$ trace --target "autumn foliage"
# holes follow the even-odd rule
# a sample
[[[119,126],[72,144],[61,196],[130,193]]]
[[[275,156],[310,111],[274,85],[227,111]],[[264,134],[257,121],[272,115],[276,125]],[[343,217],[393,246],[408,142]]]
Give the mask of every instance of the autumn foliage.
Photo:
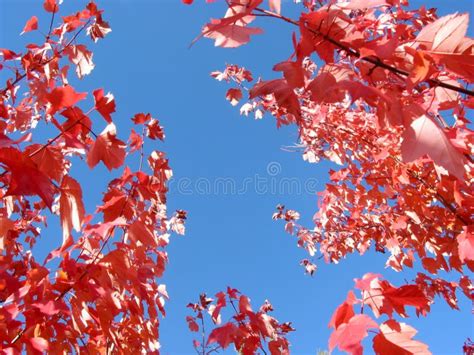
[[[274,309],[267,300],[257,312],[252,309],[249,298],[235,289],[228,287],[226,291],[217,293],[215,302],[205,294],[201,294],[197,303],[191,303],[187,305],[195,314],[186,317],[190,331],[197,333],[201,332],[202,336],[200,340],[195,339],[192,344],[198,354],[206,355],[218,350],[227,349],[232,343],[237,351],[244,354],[266,353],[266,348],[273,354],[289,354],[289,343],[285,336],[290,332],[294,330],[289,322],[281,324],[268,314]],[[219,325],[207,333],[205,324],[206,312],[212,320],[212,325]],[[230,308],[231,316],[229,321],[223,323],[222,316],[226,308]]]
[[[466,88],[473,82],[474,41],[466,36],[469,19],[468,14],[453,14],[438,18],[435,9],[410,9],[406,0],[303,1],[301,17],[293,19],[281,14],[281,0],[227,0],[227,10],[223,16],[204,25],[200,36],[214,40],[216,46],[233,48],[243,45],[262,32],[263,21],[279,21],[293,26],[293,52],[288,54],[288,59],[273,66],[277,78],[254,80],[250,71],[237,65],[227,65],[225,70],[211,73],[218,80],[233,84],[225,96],[233,106],[243,99],[245,90],[250,94],[239,110],[244,115],[254,114],[258,120],[267,112],[274,117],[277,125],[297,125],[299,142],[304,148],[303,158],[310,163],[328,160],[341,167],[330,173],[330,181],[319,197],[319,208],[314,218],[314,226],[308,227],[298,224],[299,213],[279,205],[273,217],[285,221],[285,229],[297,238],[298,246],[307,250],[309,257],[300,262],[311,275],[317,270],[316,261],[320,255],[327,262],[336,263],[352,252],[363,254],[369,249],[388,254],[387,266],[397,271],[420,266],[416,279],[398,288],[370,272],[355,282],[362,295],[358,299],[352,291],[336,311],[329,324],[334,330],[329,341],[329,350],[337,348],[356,355],[363,351],[361,340],[373,332],[373,349],[376,353],[399,354],[429,354],[428,346],[412,338],[417,333],[412,327],[397,320],[397,316],[408,317],[404,307],[413,307],[418,315],[425,315],[436,298],[444,299],[452,309],[457,309],[457,293],[472,299],[473,287],[469,272],[474,271],[473,201],[473,159],[474,137],[467,112],[474,107],[474,92]],[[438,276],[440,271],[451,273],[448,279]],[[467,341],[464,350],[470,352],[472,343]]]
[[[215,79],[232,84],[225,97],[234,106],[242,102],[240,113],[261,118],[267,113],[275,118],[277,126],[296,125],[305,160],[312,164],[326,159],[339,166],[322,192],[312,227],[299,224],[300,213],[279,205],[273,215],[309,254],[301,263],[308,274],[316,273],[318,257],[335,264],[353,253],[363,254],[370,249],[387,254],[386,266],[398,271],[417,266],[417,278],[397,286],[370,272],[355,281],[355,287],[335,311],[328,325],[333,329],[327,348],[360,355],[365,337],[371,337],[373,351],[380,354],[429,354],[428,345],[415,338],[416,330],[399,318],[408,318],[410,309],[419,316],[427,315],[434,301],[444,300],[453,310],[458,308],[457,296],[473,298],[474,244],[473,228],[474,194],[472,185],[474,137],[467,112],[474,108],[474,92],[468,88],[474,79],[474,41],[466,36],[469,19],[467,14],[454,14],[438,18],[434,9],[409,9],[407,0],[302,1],[300,18],[285,17],[280,0],[228,0],[222,17],[205,24],[196,40],[207,37],[220,47],[233,48],[246,44],[256,35],[263,35],[264,21],[280,21],[294,27],[293,50],[284,61],[274,64],[275,78],[255,80],[250,70],[233,64],[211,74]],[[159,321],[165,314],[166,286],[160,282],[168,260],[166,249],[172,233],[183,234],[186,211],[166,212],[167,181],[173,176],[164,152],[155,150],[145,155],[144,144],[166,138],[159,121],[151,113],[138,113],[131,118],[135,128],[124,134],[114,125],[115,96],[101,87],[80,93],[70,82],[73,75],[85,81],[94,68],[90,44],[103,39],[112,30],[94,1],[74,14],[61,14],[58,0],[44,0],[43,5],[52,22],[43,24],[33,15],[24,26],[22,36],[41,29],[44,34],[42,43],[29,43],[22,51],[0,48],[0,70],[10,77],[0,89],[0,329],[0,348],[5,354],[32,353],[159,353]],[[291,350],[287,335],[294,330],[289,323],[281,323],[270,315],[273,306],[267,301],[258,309],[252,307],[248,297],[229,287],[212,299],[202,293],[197,303],[189,303],[188,327],[195,334],[194,349],[203,355],[232,347],[243,354],[267,353],[286,354]],[[85,181],[71,171],[90,171],[100,165],[118,174],[111,176],[101,204],[93,210],[83,202]],[[59,247],[40,260],[32,251],[48,221],[58,218],[62,231]],[[469,339],[462,348],[467,354],[474,350]]]
[[[85,44],[78,44],[85,35],[95,42],[105,37],[111,30],[97,5],[92,2],[75,14],[61,17],[55,15],[60,8],[55,0],[46,0],[43,8],[51,14],[51,22],[43,43],[29,44],[21,54],[2,48],[1,70],[13,73],[1,91],[0,105],[1,127],[0,161],[3,171],[1,175],[0,242],[0,347],[4,353],[36,352],[63,353],[138,353],[143,350],[159,352],[159,316],[164,313],[164,300],[168,297],[165,286],[159,282],[167,262],[166,248],[172,230],[182,235],[186,213],[180,210],[170,218],[166,210],[167,181],[173,175],[163,152],[155,151],[146,157],[143,146],[148,140],[165,139],[158,121],[149,114],[139,113],[132,118],[138,132],[132,130],[129,137],[120,138],[112,118],[115,111],[115,97],[101,88],[93,90],[91,94],[76,91],[68,81],[71,69],[81,80],[94,69],[92,53]],[[103,163],[108,170],[120,169],[120,174],[109,182],[102,204],[92,211],[83,204],[83,183],[71,174],[72,164],[80,164],[85,171]],[[62,229],[62,245],[49,253],[45,260],[38,260],[31,251],[40,235],[40,228],[53,218],[59,218]],[[23,33],[37,30],[40,25],[34,15],[24,27]],[[46,127],[53,135],[46,141],[34,131],[39,126]],[[125,157],[131,157],[133,167],[125,164]],[[20,67],[14,65],[18,60]]]

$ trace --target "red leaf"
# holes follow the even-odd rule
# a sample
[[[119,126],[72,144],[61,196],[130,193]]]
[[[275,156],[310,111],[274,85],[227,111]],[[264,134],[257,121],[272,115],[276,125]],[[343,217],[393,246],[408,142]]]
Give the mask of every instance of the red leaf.
[[[230,102],[232,106],[236,106],[238,103],[242,98],[242,93],[240,89],[236,88],[232,88],[228,90],[226,94],[226,99]]]
[[[54,88],[50,93],[45,96],[51,105],[48,111],[49,114],[53,115],[58,111],[64,108],[72,107],[79,101],[84,99],[87,95],[87,93],[77,93],[71,86],[67,85],[68,86],[58,87]]]
[[[418,51],[414,49],[407,46],[405,49],[408,53],[412,54],[413,58],[413,66],[407,79],[407,89],[410,90],[416,85],[422,81],[426,80],[429,76],[430,72],[430,62],[426,56],[422,51]]]
[[[146,114],[142,113],[137,113],[132,119],[132,121],[136,124],[142,124],[146,122],[151,119],[151,114],[149,113]]]
[[[142,147],[143,143],[143,141],[142,136],[136,133],[132,128],[131,132],[128,142],[130,142],[130,146],[131,148],[130,152],[133,152],[138,150]]]
[[[216,294],[217,301],[215,305],[210,305],[208,311],[214,323],[219,324],[221,323],[221,317],[220,313],[221,309],[225,307],[226,305],[226,295],[224,292],[220,292]]]
[[[429,52],[429,55],[439,64],[445,66],[448,71],[462,77],[465,80],[469,82],[474,82],[474,48],[461,53],[445,53]]]
[[[37,165],[27,156],[16,149],[12,148],[0,148],[0,161],[7,166],[11,174],[11,178],[6,195],[38,195],[45,203],[50,209],[53,202],[56,189],[48,177],[38,169]]]
[[[237,289],[229,287],[227,287],[227,291],[226,291],[228,296],[229,296],[230,299],[236,299],[238,298],[238,294],[240,293]]]
[[[250,99],[254,98],[258,96],[263,96],[273,94],[277,102],[280,106],[285,108],[288,112],[293,114],[297,119],[300,117],[300,107],[298,99],[292,87],[290,87],[285,79],[276,79],[269,81],[264,81],[257,84],[250,90]]]
[[[97,236],[102,239],[104,239],[113,231],[116,226],[122,226],[126,225],[126,219],[122,217],[118,217],[118,218],[110,222],[104,223],[100,223],[96,225],[87,225],[84,229],[84,238],[87,238],[91,236]]]
[[[247,296],[243,295],[241,295],[239,299],[239,312],[244,314],[251,313],[253,312],[251,307],[249,298]]]
[[[57,180],[55,181],[60,182],[64,174],[64,163],[65,165],[64,157],[60,148],[53,146],[44,147],[39,144],[33,144],[25,148],[24,154],[30,156],[32,161],[34,161],[38,169],[52,179]]]
[[[423,312],[428,306],[430,302],[428,298],[418,286],[414,285],[404,285],[398,288],[390,287],[383,291],[383,295],[386,299],[386,301],[390,302],[394,309],[401,315],[405,314],[404,306],[412,306],[416,308],[419,312]]]
[[[64,52],[68,57],[70,61],[76,65],[76,72],[78,77],[81,78],[91,73],[95,66],[92,60],[93,56],[93,53],[87,49],[85,45],[72,45],[65,48]]]
[[[45,0],[43,4],[44,9],[48,12],[54,13],[58,11],[59,8],[56,0]]]
[[[56,314],[60,312],[62,310],[61,309],[57,307],[58,303],[52,300],[51,300],[46,303],[33,303],[32,306],[36,307],[40,312],[46,315],[51,316]]]
[[[236,335],[238,335],[238,329],[233,323],[229,322],[220,327],[213,329],[208,338],[207,344],[217,343],[224,349],[228,347],[235,339]]]
[[[128,233],[130,237],[135,241],[140,241],[144,245],[154,246],[158,243],[150,227],[146,225],[140,220],[137,220],[131,224],[128,229]]]
[[[273,327],[273,323],[276,323],[273,318],[266,314],[258,313],[254,315],[253,314],[249,314],[250,317],[252,321],[255,325],[263,337],[274,338],[276,337],[276,330],[274,326]]]
[[[349,291],[348,295],[345,302],[339,306],[333,314],[328,326],[337,329],[340,325],[348,322],[354,315],[353,305],[356,301],[356,297],[352,291]]]
[[[302,64],[299,62],[286,61],[276,64],[273,68],[273,70],[278,71],[282,71],[285,78],[289,85],[294,88],[303,87],[305,84],[305,72],[302,67]]]
[[[109,170],[120,167],[123,163],[125,158],[125,150],[126,144],[122,141],[116,138],[116,130],[114,124],[111,122],[97,138],[87,156],[87,163],[91,169],[96,166],[101,160]]]
[[[363,299],[364,303],[370,306],[376,317],[378,317],[383,313],[392,316],[393,310],[401,315],[406,316],[404,306],[412,306],[416,308],[417,312],[424,313],[428,308],[430,301],[422,290],[416,285],[405,285],[398,288],[393,286],[387,281],[379,279],[379,275],[369,273],[365,275],[362,280],[356,280],[356,287],[362,290]]]
[[[38,29],[38,19],[36,16],[32,16],[26,23],[21,34],[22,34]]]
[[[427,355],[432,353],[428,350],[428,346],[418,341],[411,339],[416,335],[417,331],[413,328],[404,323],[399,323],[394,320],[389,320],[380,325],[380,333],[373,338],[373,345],[374,351],[378,354],[387,354],[408,355],[412,354],[421,355]]]
[[[0,52],[3,57],[3,60],[6,61],[14,59],[20,56],[20,55],[16,53],[11,50],[2,48],[0,48]]]
[[[104,96],[104,92],[103,89],[98,89],[93,91],[94,98],[95,102],[95,108],[104,118],[108,123],[112,123],[111,113],[115,112],[116,107],[115,104],[114,96],[110,93]]]
[[[341,350],[353,354],[362,354],[362,347],[361,342],[368,334],[367,330],[371,328],[378,328],[378,324],[368,316],[364,314],[359,314],[354,316],[346,323],[341,324],[331,335],[329,341],[329,348],[331,352],[336,346]]]
[[[188,328],[189,326],[190,331],[194,332],[198,332],[199,331],[199,327],[194,318],[190,316],[188,316],[187,315],[186,320],[188,324]]]
[[[146,134],[148,138],[155,140],[155,139],[159,139],[163,141],[165,137],[163,129],[160,125],[157,119],[151,119],[149,123],[147,125],[147,129]]]
[[[94,42],[96,42],[100,39],[106,37],[104,36],[111,32],[111,29],[109,25],[105,20],[104,22],[100,13],[96,13],[96,22],[87,29],[87,33],[91,38]],[[94,3],[89,3],[92,4]]]

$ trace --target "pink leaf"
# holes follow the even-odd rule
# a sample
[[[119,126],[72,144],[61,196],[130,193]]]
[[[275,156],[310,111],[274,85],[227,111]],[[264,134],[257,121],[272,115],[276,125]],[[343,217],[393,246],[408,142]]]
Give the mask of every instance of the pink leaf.
[[[30,343],[31,346],[36,350],[42,352],[46,351],[49,347],[49,344],[47,340],[43,338],[39,337],[34,337],[29,339]]]
[[[352,317],[349,322],[340,324],[336,330],[331,335],[329,341],[329,348],[331,352],[336,346],[341,350],[353,354],[362,354],[362,347],[361,342],[368,334],[367,330],[370,328],[378,328],[378,324],[368,316],[364,314],[359,314]]]
[[[474,236],[472,232],[472,228],[464,227],[463,232],[457,236],[458,248],[459,259],[463,262],[466,260],[474,261]]]
[[[453,146],[448,138],[441,128],[431,119],[427,116],[423,115],[412,122],[410,127],[406,129],[402,137],[403,141],[401,147],[402,157],[405,162],[411,162],[426,155],[430,157],[438,168],[444,169],[461,180],[463,180],[465,159],[463,155],[457,150]]]
[[[226,48],[233,48],[238,47],[247,43],[250,41],[250,36],[256,34],[262,33],[262,29],[258,28],[247,27],[235,24],[230,24],[223,26],[220,24],[220,20],[215,20],[209,24],[203,29],[204,37],[216,40],[215,41],[215,46],[220,46]]]
[[[87,49],[85,45],[72,45],[65,48],[64,52],[68,57],[71,62],[76,65],[76,72],[78,77],[81,78],[91,73],[95,66],[92,60],[93,56],[93,53]]]
[[[281,10],[281,0],[269,0],[270,11],[271,10],[275,12],[275,13],[280,14]]]
[[[450,53],[454,52],[459,43],[463,40],[467,30],[469,19],[469,14],[460,14],[455,13],[440,18],[426,26],[421,30],[416,38],[416,42],[420,43],[421,46],[431,51],[442,52],[446,52]]]

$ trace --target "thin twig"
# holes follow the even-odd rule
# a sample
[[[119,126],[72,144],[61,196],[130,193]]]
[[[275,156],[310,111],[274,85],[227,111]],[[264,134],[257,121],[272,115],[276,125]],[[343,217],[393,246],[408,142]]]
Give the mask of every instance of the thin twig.
[[[138,171],[142,172],[144,157],[144,140],[146,129],[145,125],[144,127],[143,125],[141,137],[142,139],[142,143],[140,149],[140,154],[139,169]]]
[[[57,5],[55,2],[54,6],[53,11],[51,18],[48,34],[46,37],[46,41],[49,41],[51,34],[54,21],[55,17],[55,15],[57,8],[56,9]]]
[[[202,355],[206,355],[205,349],[206,351],[205,332],[205,328],[204,317],[201,311],[200,316],[202,332],[202,345],[201,343],[202,349]]]

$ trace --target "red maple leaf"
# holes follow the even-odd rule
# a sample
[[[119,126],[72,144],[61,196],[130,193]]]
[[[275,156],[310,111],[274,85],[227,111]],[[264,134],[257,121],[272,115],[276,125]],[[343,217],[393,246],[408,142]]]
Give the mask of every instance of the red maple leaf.
[[[38,19],[36,16],[32,16],[26,23],[21,34],[22,34],[38,29]]]
[[[126,144],[122,141],[116,138],[116,130],[114,124],[111,122],[97,138],[87,156],[87,163],[91,169],[96,166],[101,160],[109,170],[120,167],[123,163],[125,158],[125,150]]]
[[[80,93],[76,92],[72,86],[66,85],[68,86],[58,87],[54,88],[50,93],[46,95],[46,98],[49,102],[51,106],[47,112],[52,115],[58,111],[62,109],[74,106],[77,102],[84,99],[87,95],[87,93]]]
[[[50,209],[54,199],[54,195],[56,192],[56,188],[48,177],[38,169],[37,165],[26,155],[14,148],[8,147],[10,148],[0,148],[0,162],[4,164],[11,175],[6,195],[38,195],[45,203]]]
[[[237,105],[238,103],[242,98],[242,93],[240,89],[236,88],[232,88],[227,91],[226,98],[231,104],[233,106]]]
[[[394,320],[389,320],[380,325],[380,333],[373,338],[373,349],[378,354],[392,354],[409,355],[413,354],[420,355],[428,355],[432,353],[428,350],[428,346],[421,342],[411,339],[416,335],[417,331],[410,326],[404,323],[399,323]]]
[[[348,295],[345,302],[339,306],[333,314],[329,323],[329,327],[332,327],[336,329],[342,324],[347,323],[354,315],[353,305],[356,301],[356,297],[352,291],[349,291]]]
[[[207,344],[218,343],[223,349],[227,348],[230,344],[234,342],[236,337],[239,333],[239,330],[233,323],[229,322],[218,328],[213,329],[208,338]]]
[[[54,13],[58,11],[59,9],[59,7],[56,0],[44,0],[43,6],[46,11],[49,12]]]
[[[98,89],[93,91],[93,94],[95,102],[95,108],[104,118],[108,123],[112,123],[111,113],[114,113],[116,108],[114,97],[110,92],[105,97],[103,89]]]
[[[199,327],[197,323],[193,317],[187,315],[186,320],[188,324],[188,328],[189,326],[190,331],[194,332],[198,332],[199,331]]]
[[[143,113],[137,113],[132,119],[132,121],[136,124],[142,124],[148,121],[152,118],[150,113],[145,114]]]
[[[159,139],[163,141],[165,137],[163,129],[160,125],[158,121],[158,120],[152,118],[146,126],[147,127],[146,134],[148,138],[155,140],[155,139]]]

